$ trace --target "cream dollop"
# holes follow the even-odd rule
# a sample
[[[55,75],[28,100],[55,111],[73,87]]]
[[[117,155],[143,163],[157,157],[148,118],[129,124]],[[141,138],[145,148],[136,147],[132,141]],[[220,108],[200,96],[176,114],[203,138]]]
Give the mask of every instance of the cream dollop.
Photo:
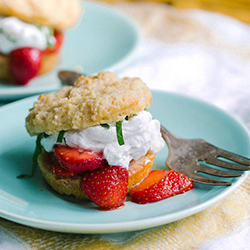
[[[136,160],[145,155],[150,150],[154,153],[156,153],[164,147],[164,143],[160,131],[160,124],[158,120],[152,119],[152,115],[147,111],[142,111],[136,115],[122,122],[122,126],[123,136],[125,144],[121,146],[118,143],[115,123],[109,124],[109,129],[107,129],[102,126],[98,126],[87,128],[82,130],[65,132],[64,137],[67,145],[71,147],[86,149],[98,152],[103,152],[104,158],[108,161],[109,165],[119,165],[127,168],[132,159]],[[42,139],[42,144],[47,152],[51,152],[54,144],[56,143],[58,132],[48,137]]]
[[[0,52],[4,54],[8,54],[12,51],[19,48],[26,47],[32,47],[37,49],[42,50],[46,49],[49,43],[53,45],[55,42],[55,37],[49,33],[51,33],[49,28],[45,26],[39,27],[33,24],[26,23],[22,21],[15,17],[0,17]]]

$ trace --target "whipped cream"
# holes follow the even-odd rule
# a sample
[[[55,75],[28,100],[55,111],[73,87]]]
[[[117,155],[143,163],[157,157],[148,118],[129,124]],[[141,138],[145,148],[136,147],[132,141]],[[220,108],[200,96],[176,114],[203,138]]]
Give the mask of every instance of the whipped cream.
[[[40,50],[45,50],[48,46],[48,44],[52,45],[55,43],[55,39],[51,32],[49,28],[45,26],[37,26],[33,24],[26,23],[22,21],[15,17],[0,17],[0,52],[4,54],[8,54],[12,51],[19,48],[26,47],[31,47],[36,48]]]
[[[137,160],[144,155],[150,150],[154,153],[156,153],[164,147],[164,142],[161,136],[160,129],[160,124],[158,120],[152,119],[152,115],[147,111],[142,111],[136,115],[122,122],[122,126],[123,136],[125,144],[121,146],[118,143],[115,123],[110,123],[110,128],[109,129],[99,126],[90,127],[82,130],[72,131],[65,132],[64,137],[67,145],[71,147],[91,150],[97,152],[101,152],[110,165],[119,165],[128,168],[129,164],[132,159]],[[46,138],[42,139],[41,143],[47,152],[51,152],[58,136],[58,132]]]

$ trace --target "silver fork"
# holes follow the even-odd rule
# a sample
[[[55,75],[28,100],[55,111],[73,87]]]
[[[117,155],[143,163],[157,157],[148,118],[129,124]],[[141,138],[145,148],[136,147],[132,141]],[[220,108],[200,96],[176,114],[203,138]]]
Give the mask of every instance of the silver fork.
[[[169,151],[167,159],[165,163],[170,169],[175,170],[182,173],[187,176],[193,181],[199,183],[211,185],[222,185],[227,186],[231,185],[231,183],[207,177],[198,173],[203,173],[214,176],[223,177],[237,177],[241,176],[241,173],[230,171],[225,171],[213,168],[211,165],[217,166],[223,168],[230,170],[234,170],[245,171],[250,170],[250,159],[228,151],[224,150],[213,145],[201,139],[186,139],[180,138],[174,135],[168,131],[165,127],[161,125],[161,132],[164,139],[168,146]],[[203,163],[211,164],[209,166]]]
[[[65,85],[72,86],[77,79],[82,75],[86,75],[85,74],[81,74],[73,71],[66,70],[62,70],[58,72],[58,77],[63,85]]]
[[[175,170],[184,174],[188,177],[195,182],[204,184],[215,185],[231,185],[230,182],[221,181],[206,177],[202,175],[198,174],[199,172],[215,176],[224,177],[237,177],[241,176],[241,173],[226,171],[219,170],[203,164],[204,162],[210,164],[231,170],[236,170],[243,171],[250,170],[250,159],[243,157],[238,155],[221,149],[201,139],[185,139],[179,138],[170,133],[166,128],[161,125],[161,131],[162,135],[168,146],[169,152],[166,162],[166,165],[171,169]],[[81,74],[71,71],[63,70],[58,73],[58,77],[63,85],[73,85],[76,80]],[[234,163],[219,159],[221,158],[219,157],[227,159],[234,162]]]

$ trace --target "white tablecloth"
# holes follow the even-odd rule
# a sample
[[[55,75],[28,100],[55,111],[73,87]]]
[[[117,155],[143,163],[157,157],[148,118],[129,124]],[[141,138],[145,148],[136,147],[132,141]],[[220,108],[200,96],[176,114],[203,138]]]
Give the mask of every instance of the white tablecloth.
[[[123,4],[117,5],[120,9],[129,14],[138,21],[139,25],[143,27],[145,39],[134,61],[129,65],[120,71],[120,75],[139,76],[147,83],[150,88],[157,89],[161,89],[194,97],[216,105],[229,113],[235,117],[250,129],[250,27],[234,19],[218,14],[195,10],[179,12],[173,9],[151,4],[142,5],[141,3],[132,7],[132,4]],[[233,250],[243,250],[250,249],[249,239],[250,237],[250,221],[243,226],[233,230],[227,235],[206,243],[199,247],[200,250],[218,250],[222,249]]]

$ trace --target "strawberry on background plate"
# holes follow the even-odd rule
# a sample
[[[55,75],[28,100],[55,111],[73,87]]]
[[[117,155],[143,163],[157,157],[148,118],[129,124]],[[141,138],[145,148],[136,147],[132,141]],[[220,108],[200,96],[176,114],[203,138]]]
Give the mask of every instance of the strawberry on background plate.
[[[70,147],[60,144],[55,144],[53,150],[54,153],[56,158],[62,167],[73,172],[78,173],[94,170],[98,168],[102,168],[108,165],[107,161],[103,158],[102,154],[96,152],[85,150],[78,149]]]
[[[89,172],[85,173],[82,180],[81,184],[81,188],[89,198],[92,201],[102,209],[109,210],[121,207],[124,204],[127,193],[128,181],[128,170],[120,166],[107,166],[107,167]]]
[[[186,192],[194,188],[192,181],[187,177],[181,173],[174,171],[170,170],[152,170],[149,174],[144,180],[130,191],[131,201],[140,204],[144,204],[157,201],[179,194]]]
[[[21,85],[26,85],[31,79],[35,77],[40,69],[41,65],[41,51],[35,48],[30,48],[26,47],[28,48],[21,48],[14,50],[10,53],[10,73],[14,80],[16,84]]]
[[[54,53],[60,50],[61,47],[63,42],[64,36],[62,32],[56,32],[54,33],[55,41],[56,41],[54,45],[55,46],[49,47],[48,47],[42,52],[46,54],[47,53]]]

